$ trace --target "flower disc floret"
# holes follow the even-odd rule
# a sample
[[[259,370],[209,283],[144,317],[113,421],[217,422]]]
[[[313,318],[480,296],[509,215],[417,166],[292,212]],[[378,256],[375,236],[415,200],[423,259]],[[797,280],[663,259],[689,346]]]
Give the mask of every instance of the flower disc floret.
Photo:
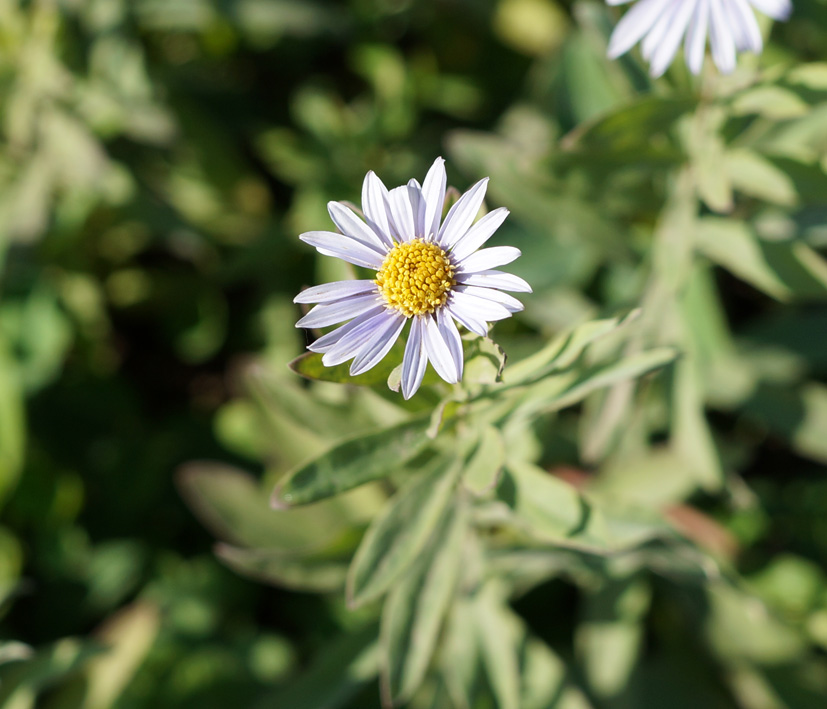
[[[410,241],[397,244],[391,249],[377,274],[375,282],[388,305],[399,311],[408,318],[434,312],[446,303],[451,289],[456,283],[454,277],[455,269],[447,253],[436,244],[416,238]]]

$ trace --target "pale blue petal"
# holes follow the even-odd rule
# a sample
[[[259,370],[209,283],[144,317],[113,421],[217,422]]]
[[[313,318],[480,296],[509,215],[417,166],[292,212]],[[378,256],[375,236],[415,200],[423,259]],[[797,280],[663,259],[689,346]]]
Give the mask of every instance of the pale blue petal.
[[[310,328],[323,327],[339,323],[362,314],[376,305],[378,301],[378,296],[375,292],[362,295],[354,296],[327,304],[318,305],[296,323],[297,328]]]
[[[359,351],[350,368],[350,375],[356,376],[369,370],[382,360],[396,341],[407,319],[403,314],[397,312],[387,311],[384,322],[376,327]]]
[[[504,208],[499,208],[492,211],[483,217],[470,228],[456,243],[451,252],[452,258],[459,261],[470,255],[482,246],[496,232],[510,212]]]
[[[368,292],[377,291],[377,286],[374,280],[347,280],[327,283],[306,289],[294,298],[293,303],[325,303]]]
[[[532,293],[531,286],[523,279],[515,275],[496,270],[486,270],[477,273],[465,274],[460,274],[456,276],[457,282],[462,284],[493,288],[514,292],[521,292]]]
[[[472,273],[484,271],[499,266],[507,264],[518,258],[521,254],[520,250],[514,247],[506,246],[500,246],[480,250],[475,252],[466,258],[456,263],[458,273]]]
[[[428,172],[422,186],[422,200],[420,204],[420,218],[421,230],[418,235],[425,239],[431,237],[436,238],[439,233],[440,225],[444,206],[447,180],[443,158],[439,157],[434,162]]]
[[[434,317],[430,316],[423,316],[424,342],[428,359],[439,376],[447,382],[453,384],[459,382],[459,374],[452,353],[442,335]]]
[[[340,231],[345,235],[374,250],[383,255],[388,252],[388,247],[377,235],[374,230],[368,227],[351,209],[340,203],[332,201],[328,203],[328,211],[332,220]]]
[[[485,196],[488,182],[487,176],[475,184],[465,193],[460,198],[450,209],[439,232],[438,243],[445,249],[451,249],[467,231],[478,214]]]
[[[338,258],[355,265],[371,268],[378,270],[384,260],[382,255],[376,251],[344,235],[331,232],[318,231],[301,234],[299,238],[317,249],[321,254]]]
[[[411,327],[402,362],[401,386],[404,399],[410,399],[420,386],[427,366],[427,360],[422,333],[422,316],[416,316],[411,319]]]

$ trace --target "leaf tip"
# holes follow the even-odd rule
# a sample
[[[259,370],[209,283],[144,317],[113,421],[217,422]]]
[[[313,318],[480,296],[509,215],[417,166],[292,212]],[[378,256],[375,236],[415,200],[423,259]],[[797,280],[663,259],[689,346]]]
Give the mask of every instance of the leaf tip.
[[[274,489],[270,497],[269,503],[271,510],[285,510],[289,509],[292,496],[288,493],[284,494],[282,485],[277,485]]]

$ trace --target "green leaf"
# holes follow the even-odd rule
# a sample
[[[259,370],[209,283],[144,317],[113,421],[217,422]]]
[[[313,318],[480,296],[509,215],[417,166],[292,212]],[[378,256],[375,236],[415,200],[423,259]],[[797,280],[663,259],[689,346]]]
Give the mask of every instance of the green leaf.
[[[780,665],[800,661],[808,650],[808,644],[802,632],[792,624],[784,622],[771,614],[760,599],[731,586],[722,583],[709,586],[706,590],[710,607],[705,630],[714,652],[727,661],[746,661],[754,663]]]
[[[476,597],[474,605],[477,635],[483,663],[496,699],[497,709],[520,709],[521,688],[519,658],[519,645],[522,626],[506,606],[501,593],[493,584],[488,584]]]
[[[730,149],[725,158],[727,172],[734,188],[752,197],[782,206],[795,206],[798,202],[798,197],[794,182],[783,170],[755,151],[746,148]]]
[[[356,632],[336,638],[326,644],[323,650],[314,657],[311,666],[299,677],[284,688],[266,696],[262,701],[253,705],[253,709],[298,708],[342,709],[353,706],[350,702],[363,686],[375,678],[378,672],[378,647],[375,640],[377,629],[373,624]]]
[[[810,106],[795,93],[780,86],[765,85],[749,89],[739,94],[732,103],[732,109],[736,115],[744,115],[757,114],[769,119],[778,121],[791,119],[805,115],[810,111]]]
[[[277,508],[307,504],[329,498],[368,482],[388,476],[421,452],[429,443],[426,433],[430,424],[429,417],[412,420],[378,432],[346,441],[336,446],[309,463],[302,466],[288,474],[276,487],[271,498],[271,504]]]
[[[726,146],[721,130],[727,116],[723,107],[707,107],[702,111],[697,111],[687,135],[687,149],[690,156],[693,175],[698,194],[710,209],[717,212],[730,212],[733,207],[732,186],[727,171],[722,167],[725,157]]]
[[[827,91],[827,63],[823,62],[814,62],[796,65],[789,71],[785,77],[786,82],[791,84],[803,86],[814,91]]]
[[[742,222],[709,217],[698,220],[696,234],[697,247],[711,260],[729,270],[738,277],[771,296],[783,301],[793,297],[808,298],[827,298],[827,263],[814,251],[802,242],[771,242],[759,240],[749,226]]]
[[[10,665],[4,669],[0,686],[0,706],[16,709],[34,707],[35,699],[40,692],[51,687],[72,673],[85,666],[92,658],[100,655],[104,650],[101,646],[68,638],[59,641],[43,649],[37,651],[33,657]]]
[[[652,135],[669,131],[676,121],[696,105],[695,99],[654,96],[645,96],[618,109],[591,121],[585,122],[573,130],[565,139],[565,147],[597,149],[603,152],[610,151],[622,151],[630,149],[650,148]]]
[[[473,696],[479,662],[479,646],[476,636],[476,621],[473,602],[464,596],[458,596],[450,611],[443,640],[440,644],[439,661],[440,670],[453,702],[458,709],[469,709],[473,704]]]
[[[309,352],[301,355],[289,363],[289,368],[306,379],[364,386],[373,386],[386,383],[394,369],[401,363],[404,352],[404,346],[399,339],[387,355],[375,366],[366,372],[357,376],[352,376],[349,371],[351,363],[345,363],[330,367],[323,365],[321,353]]]
[[[672,435],[676,451],[694,473],[697,482],[704,490],[711,492],[719,490],[724,485],[724,474],[720,459],[706,415],[703,396],[703,376],[696,358],[685,358],[676,363],[673,372]]]
[[[568,681],[569,670],[563,660],[542,641],[532,636],[527,636],[523,649],[522,676],[523,687],[520,708],[526,709],[591,709],[591,705],[581,691]]]
[[[574,548],[604,551],[611,547],[606,533],[605,522],[600,513],[571,485],[530,463],[509,460],[506,467],[508,474],[501,482],[498,492],[500,498],[510,506],[515,515],[515,520],[522,525],[525,531],[536,538]]]
[[[445,516],[416,564],[392,589],[383,608],[380,640],[382,649],[383,679],[384,691],[395,702],[407,701],[421,684],[436,646],[437,639],[452,598],[462,563],[462,549],[467,527],[467,514],[463,503],[453,506]]]
[[[523,411],[534,416],[559,410],[577,403],[596,390],[639,377],[662,368],[675,361],[679,355],[678,351],[670,347],[661,347],[629,356],[609,365],[596,366],[581,372],[574,371],[555,376],[550,376],[543,380],[532,385],[524,396]]]
[[[29,646],[23,643],[14,641],[4,641],[0,643],[0,665],[7,663],[30,659],[34,654],[34,650]]]
[[[138,602],[121,610],[113,617],[108,619],[97,634],[98,639],[109,648],[104,655],[93,658],[85,668],[87,690],[84,706],[90,709],[108,709],[115,705],[149,653],[157,637],[161,626],[160,610],[150,603]],[[66,695],[72,691],[67,688]]]
[[[202,522],[218,537],[244,547],[291,552],[318,549],[356,525],[366,522],[382,503],[382,497],[374,490],[366,488],[355,490],[340,498],[327,500],[313,507],[275,511],[269,506],[268,498],[259,481],[247,474],[222,463],[190,463],[178,471],[177,482],[181,494]]]
[[[743,410],[746,417],[759,422],[773,433],[786,439],[793,449],[802,455],[823,463],[827,463],[827,386],[812,381],[799,388],[763,385],[757,390],[751,399],[744,404]]]
[[[463,378],[463,385],[476,384],[491,385],[501,381],[507,358],[502,348],[487,337],[472,336],[466,340],[465,363]]]
[[[239,574],[276,586],[302,591],[323,593],[339,591],[344,588],[348,565],[348,558],[328,558],[319,554],[291,554],[283,551],[263,549],[244,549],[220,543],[216,548],[216,555],[231,568]]]
[[[615,581],[607,580],[597,592],[588,593],[584,601],[585,617],[577,627],[575,640],[590,687],[597,696],[606,699],[622,692],[639,658],[644,630],[642,619],[648,610],[651,593],[647,584],[640,579]]]
[[[349,605],[354,608],[380,596],[413,564],[433,533],[455,489],[461,468],[458,462],[440,457],[427,471],[417,474],[400,489],[368,529],[354,557],[347,579],[347,595]]]
[[[578,326],[560,335],[538,352],[510,366],[503,376],[506,384],[513,385],[536,380],[552,372],[566,369],[575,364],[588,346],[612,332],[636,320],[641,311],[635,310],[625,316],[591,321]]]
[[[2,340],[0,340],[0,502],[15,486],[22,466],[25,442],[25,429],[23,403],[23,393],[21,389],[19,372],[11,356],[7,354]]]
[[[494,489],[500,477],[505,461],[505,444],[498,428],[488,425],[480,429],[478,443],[470,458],[465,464],[462,479],[463,486],[477,495],[482,495]]]

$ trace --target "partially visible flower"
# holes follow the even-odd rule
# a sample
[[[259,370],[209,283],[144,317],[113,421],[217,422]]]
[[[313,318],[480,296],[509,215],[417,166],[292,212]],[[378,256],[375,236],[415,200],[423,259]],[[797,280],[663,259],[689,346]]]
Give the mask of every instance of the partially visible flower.
[[[354,376],[373,368],[389,351],[409,320],[411,325],[402,361],[401,391],[407,400],[419,389],[429,360],[440,377],[451,384],[460,381],[463,371],[463,348],[455,320],[475,334],[487,336],[489,322],[501,320],[524,308],[520,302],[502,291],[531,292],[530,286],[517,276],[493,269],[519,258],[520,250],[506,245],[478,250],[494,233],[509,213],[500,207],[473,223],[485,196],[488,178],[481,180],[459,198],[442,221],[446,189],[446,175],[442,158],[435,160],[422,185],[415,180],[389,191],[372,171],[365,176],[362,192],[362,208],[367,224],[342,203],[330,202],[327,210],[341,234],[322,231],[305,233],[299,237],[325,255],[334,256],[355,265],[377,270],[375,279],[342,281],[309,288],[293,299],[297,303],[319,303],[297,323],[297,327],[316,328],[351,321],[314,341],[307,349],[323,354],[322,362],[329,367],[353,359],[349,372]]]
[[[614,59],[624,54],[642,40],[641,47],[644,58],[650,63],[650,73],[654,78],[662,75],[671,63],[683,39],[686,64],[693,74],[698,74],[703,64],[707,37],[710,43],[713,60],[721,72],[730,73],[735,69],[737,51],[751,51],[759,54],[763,48],[762,38],[752,7],[776,20],[786,20],[792,12],[791,0],[634,0],[636,4],[620,20],[611,37],[607,56]],[[607,0],[608,5],[622,5],[631,0]]]

